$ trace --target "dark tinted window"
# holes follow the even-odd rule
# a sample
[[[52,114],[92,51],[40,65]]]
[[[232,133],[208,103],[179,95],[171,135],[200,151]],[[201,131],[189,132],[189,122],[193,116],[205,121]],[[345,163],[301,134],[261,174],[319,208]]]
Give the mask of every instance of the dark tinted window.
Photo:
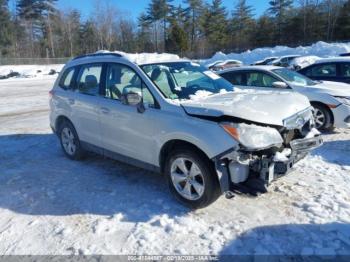
[[[245,85],[244,80],[244,73],[236,72],[226,72],[228,73],[224,73],[220,75],[234,85],[239,85],[243,86]]]
[[[336,76],[336,64],[325,64],[321,65],[317,65],[313,67],[312,66],[311,73],[309,70],[308,75],[315,77],[329,77]]]
[[[61,78],[59,84],[59,86],[65,89],[70,89],[72,87],[73,77],[76,69],[74,68],[68,68],[64,73]]]
[[[342,63],[340,69],[341,67],[341,76],[344,77],[350,77],[350,63]]]
[[[81,68],[78,79],[77,84],[80,93],[86,94],[89,95],[98,95],[99,93],[99,87],[101,78],[102,68],[102,64],[90,64],[86,65],[83,65]]]

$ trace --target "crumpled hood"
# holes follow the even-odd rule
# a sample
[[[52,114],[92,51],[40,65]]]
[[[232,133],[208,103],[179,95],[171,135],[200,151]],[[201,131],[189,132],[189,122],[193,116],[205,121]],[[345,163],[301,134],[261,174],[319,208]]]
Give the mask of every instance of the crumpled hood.
[[[282,92],[272,91],[256,91],[248,90],[246,91],[238,91],[222,94],[218,94],[201,98],[195,101],[189,100],[180,102],[187,113],[193,115],[218,117],[225,115],[239,118],[254,122],[271,125],[283,126],[283,120],[311,106],[306,97],[295,92],[286,91]]]
[[[327,81],[323,81],[313,86],[303,86],[295,85],[295,91],[302,91],[302,89],[309,92],[322,93],[326,93],[333,96],[350,96],[350,85],[345,83]]]

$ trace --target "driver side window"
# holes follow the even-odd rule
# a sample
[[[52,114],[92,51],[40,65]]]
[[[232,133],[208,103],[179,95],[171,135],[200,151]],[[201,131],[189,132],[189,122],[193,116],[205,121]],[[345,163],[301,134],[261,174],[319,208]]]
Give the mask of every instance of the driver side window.
[[[279,80],[267,74],[260,72],[249,72],[251,73],[247,73],[247,86],[264,87],[270,88],[274,88],[273,83],[279,81]]]
[[[149,105],[154,105],[154,99],[150,92],[136,72],[132,69],[126,66],[119,64],[109,64],[107,70],[106,78],[105,97],[110,98],[116,100],[121,100],[124,95],[131,92],[136,93],[143,97],[143,102]]]

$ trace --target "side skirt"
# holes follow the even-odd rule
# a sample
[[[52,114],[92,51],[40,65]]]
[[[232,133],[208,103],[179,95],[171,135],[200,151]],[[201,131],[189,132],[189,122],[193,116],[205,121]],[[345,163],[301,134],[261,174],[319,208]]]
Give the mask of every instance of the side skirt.
[[[96,153],[115,160],[134,166],[154,172],[159,173],[160,173],[160,167],[141,161],[121,154],[107,150],[103,148],[99,147],[83,141],[80,142],[84,150]]]

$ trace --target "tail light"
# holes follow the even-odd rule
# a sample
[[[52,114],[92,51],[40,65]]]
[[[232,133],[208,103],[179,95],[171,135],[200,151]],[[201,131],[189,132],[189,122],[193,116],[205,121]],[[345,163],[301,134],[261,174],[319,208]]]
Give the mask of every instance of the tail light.
[[[52,98],[54,94],[54,92],[55,91],[51,90],[49,92],[49,97]]]

